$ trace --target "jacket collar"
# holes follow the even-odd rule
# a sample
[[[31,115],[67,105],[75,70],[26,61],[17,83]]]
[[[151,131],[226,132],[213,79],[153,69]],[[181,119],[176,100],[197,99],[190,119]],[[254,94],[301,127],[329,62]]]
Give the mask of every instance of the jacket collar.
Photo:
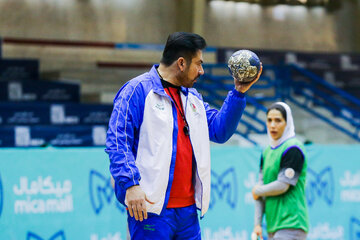
[[[154,84],[154,89],[153,87],[154,92],[160,95],[167,96],[167,95],[162,85],[161,80],[156,70],[159,66],[159,64],[154,64],[149,72],[150,75]],[[186,97],[188,94],[189,88],[188,88],[181,86],[181,91]]]

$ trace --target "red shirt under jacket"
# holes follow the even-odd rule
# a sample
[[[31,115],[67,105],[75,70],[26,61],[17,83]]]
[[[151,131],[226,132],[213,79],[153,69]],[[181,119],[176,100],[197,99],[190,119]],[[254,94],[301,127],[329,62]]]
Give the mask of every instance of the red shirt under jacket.
[[[170,197],[168,203],[167,208],[176,208],[189,206],[195,204],[194,191],[194,187],[192,183],[193,169],[192,163],[193,159],[193,153],[191,144],[189,136],[185,135],[183,130],[185,123],[182,117],[181,113],[185,114],[180,97],[178,88],[168,87],[164,89],[168,95],[176,102],[177,116],[178,130],[177,143],[176,160],[175,165],[174,176],[170,193]],[[168,92],[171,91],[171,94]]]

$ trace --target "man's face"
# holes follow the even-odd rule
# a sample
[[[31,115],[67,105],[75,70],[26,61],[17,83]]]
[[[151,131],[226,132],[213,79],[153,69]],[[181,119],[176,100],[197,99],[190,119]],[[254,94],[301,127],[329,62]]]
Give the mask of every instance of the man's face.
[[[273,110],[270,110],[267,116],[267,127],[272,139],[277,140],[282,136],[286,126],[286,122],[282,115],[280,111],[276,109],[271,109]]]
[[[185,87],[189,88],[193,87],[194,84],[199,77],[204,74],[204,71],[202,65],[203,64],[202,51],[200,50],[198,50],[195,56],[191,59],[191,63],[187,63],[187,66],[185,70],[181,75],[181,85]]]

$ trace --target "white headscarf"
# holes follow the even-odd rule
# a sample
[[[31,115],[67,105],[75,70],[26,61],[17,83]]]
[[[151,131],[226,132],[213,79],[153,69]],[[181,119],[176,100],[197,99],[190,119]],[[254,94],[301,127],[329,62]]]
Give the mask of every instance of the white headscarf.
[[[292,115],[290,107],[285,103],[283,102],[276,102],[275,104],[281,105],[285,110],[286,112],[286,125],[284,131],[282,135],[278,140],[274,140],[271,136],[269,132],[269,129],[267,129],[267,134],[268,136],[270,141],[270,145],[272,148],[276,148],[277,147],[290,138],[295,137],[295,129]]]

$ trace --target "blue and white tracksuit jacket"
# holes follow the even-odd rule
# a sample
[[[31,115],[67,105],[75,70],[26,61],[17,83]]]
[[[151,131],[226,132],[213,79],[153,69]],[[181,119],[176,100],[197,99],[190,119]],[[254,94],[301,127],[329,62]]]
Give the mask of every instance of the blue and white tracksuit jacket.
[[[110,159],[110,171],[115,181],[115,192],[118,200],[125,205],[125,197],[126,189],[134,185],[140,185],[147,197],[153,204],[146,203],[148,212],[159,214],[166,207],[169,197],[174,174],[176,154],[178,129],[177,120],[177,111],[174,103],[164,90],[156,70],[157,65],[154,65],[149,72],[143,74],[127,82],[119,91],[114,100],[114,106],[107,133],[106,150]],[[183,107],[190,131],[190,138],[196,163],[195,190],[196,207],[201,210],[202,217],[208,209],[210,198],[211,175],[210,164],[210,145],[209,140],[219,143],[227,141],[235,131],[246,104],[245,95],[235,90],[230,91],[220,111],[210,108],[208,104],[203,102],[201,95],[193,88],[185,88],[181,87],[181,96]]]

